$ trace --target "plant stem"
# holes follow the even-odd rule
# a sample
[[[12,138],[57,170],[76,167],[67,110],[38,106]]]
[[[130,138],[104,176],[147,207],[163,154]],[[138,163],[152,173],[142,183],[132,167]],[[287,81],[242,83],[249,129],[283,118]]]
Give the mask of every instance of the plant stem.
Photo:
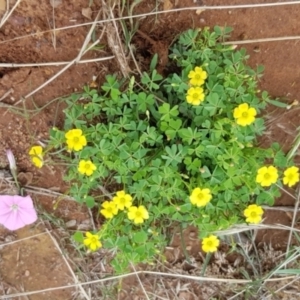
[[[204,276],[207,266],[210,260],[212,255],[211,253],[207,253],[204,261],[200,276]]]
[[[183,233],[183,228],[181,223],[180,226],[180,233],[181,243],[182,249],[186,259],[189,264],[193,264],[192,263],[187,252],[185,243]]]

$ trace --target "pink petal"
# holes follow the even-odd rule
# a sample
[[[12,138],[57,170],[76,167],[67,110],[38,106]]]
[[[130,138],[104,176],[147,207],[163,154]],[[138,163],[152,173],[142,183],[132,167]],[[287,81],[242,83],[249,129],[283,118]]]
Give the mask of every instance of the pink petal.
[[[7,229],[12,230],[16,230],[34,222],[37,220],[37,214],[34,208],[32,200],[30,196],[23,197],[15,195],[16,196],[2,195],[0,198],[0,224],[4,225]],[[13,205],[17,205],[19,207],[15,210],[12,210],[11,207]]]
[[[11,211],[11,213],[7,215],[7,218],[4,223],[2,223],[7,229],[12,230],[16,230],[22,227],[24,227],[24,224],[18,220],[17,213],[16,211]]]
[[[0,224],[5,224],[7,221],[10,215],[11,211],[11,209],[9,212],[1,214],[0,217]]]
[[[15,203],[14,201],[14,197],[16,196],[6,195],[0,195],[0,203],[9,207]]]
[[[2,202],[0,198],[0,219],[2,214],[3,215],[4,215],[10,212],[11,210],[10,206],[8,205],[3,201]],[[0,222],[1,224],[1,220]]]
[[[20,209],[18,212],[18,219],[20,219],[23,223],[23,224],[27,225],[33,223],[37,220],[37,214],[34,208],[30,208],[32,209]]]
[[[17,206],[23,209],[27,209],[27,208],[31,209],[35,206],[33,206],[33,202],[30,196],[29,195],[25,197],[23,197],[15,195],[14,198],[14,204],[15,204],[19,205]]]

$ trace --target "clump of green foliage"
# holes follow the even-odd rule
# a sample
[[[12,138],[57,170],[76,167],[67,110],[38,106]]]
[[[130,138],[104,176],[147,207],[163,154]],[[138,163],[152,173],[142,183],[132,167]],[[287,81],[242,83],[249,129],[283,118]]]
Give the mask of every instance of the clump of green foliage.
[[[173,71],[164,77],[156,72],[157,55],[153,57],[149,71],[143,73],[142,77],[120,80],[114,75],[106,75],[106,81],[99,90],[84,87],[84,94],[75,94],[67,99],[65,130],[52,129],[51,142],[54,147],[68,150],[72,153],[61,152],[60,156],[69,166],[65,180],[72,183],[69,192],[79,203],[86,204],[89,208],[98,207],[104,223],[96,234],[106,248],[115,248],[117,254],[113,262],[116,271],[121,272],[132,262],[149,261],[162,250],[167,241],[166,228],[175,223],[185,226],[193,225],[199,228],[199,237],[204,238],[214,231],[224,229],[236,224],[246,222],[242,212],[251,204],[271,206],[280,194],[278,185],[274,184],[265,187],[257,182],[257,171],[268,161],[280,170],[289,164],[277,143],[266,149],[257,147],[257,137],[263,134],[265,127],[261,113],[268,103],[282,105],[275,100],[270,100],[267,92],[258,92],[257,83],[263,68],[252,69],[246,63],[248,57],[245,50],[222,44],[232,29],[215,27],[213,31],[206,29],[189,30],[180,35],[177,42],[170,47],[170,63]],[[66,141],[65,133],[79,128],[87,143],[82,142],[82,149],[75,151]],[[127,195],[127,206],[119,205],[122,200],[116,193],[120,191]],[[103,190],[113,186],[121,187],[104,195]],[[75,240],[84,242],[83,234],[75,234]],[[89,247],[93,243],[91,235],[85,245]],[[139,213],[129,207],[145,208]],[[103,246],[95,243],[92,250]],[[242,105],[248,109],[241,110]]]

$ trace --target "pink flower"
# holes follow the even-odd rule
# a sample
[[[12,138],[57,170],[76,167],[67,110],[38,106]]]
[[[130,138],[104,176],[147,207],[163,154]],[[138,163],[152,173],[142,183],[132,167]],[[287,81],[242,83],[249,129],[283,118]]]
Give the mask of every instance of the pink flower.
[[[16,170],[16,162],[13,154],[11,150],[9,149],[10,150],[6,150],[6,152],[9,163],[10,170]]]
[[[16,230],[21,228],[36,221],[37,219],[37,214],[35,208],[34,210],[33,202],[30,196],[23,197],[16,195],[13,196],[9,195],[0,195],[0,224],[4,225],[7,229],[12,230]]]

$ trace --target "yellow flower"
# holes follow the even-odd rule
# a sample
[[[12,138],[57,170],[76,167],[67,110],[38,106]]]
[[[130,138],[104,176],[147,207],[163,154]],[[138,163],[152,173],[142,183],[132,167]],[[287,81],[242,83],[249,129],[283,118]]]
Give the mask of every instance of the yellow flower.
[[[220,243],[219,239],[214,235],[211,235],[203,239],[202,244],[202,250],[206,253],[211,252],[209,253],[216,252],[218,247]]]
[[[71,129],[73,130],[69,130],[65,135],[66,141],[68,148],[68,150],[80,151],[83,147],[87,145],[86,137],[82,134],[82,130],[80,129]]]
[[[300,168],[293,166],[288,168],[284,171],[284,175],[283,182],[284,184],[289,186],[290,187],[291,187],[297,183],[298,181],[299,183],[299,169]]]
[[[255,109],[256,108],[248,107],[250,106],[246,103],[243,103],[234,109],[234,117],[236,120],[236,122],[238,125],[245,126],[249,125],[255,121],[255,117],[257,113]]]
[[[255,224],[259,223],[262,219],[263,211],[262,207],[255,204],[251,204],[253,205],[249,205],[244,211],[244,215],[246,218],[246,222]]]
[[[40,168],[42,167],[44,162],[43,161],[43,148],[40,146],[34,146],[29,150],[29,154],[31,158],[32,163],[38,168]]]
[[[205,96],[204,93],[203,88],[199,87],[192,87],[187,91],[186,100],[189,104],[196,105],[198,105],[203,101]]]
[[[190,84],[195,86],[199,86],[203,85],[205,80],[207,77],[207,72],[205,71],[200,67],[195,67],[195,69],[189,72],[188,77],[189,79],[190,77]]]
[[[138,206],[140,207],[132,206],[130,207],[129,207],[127,215],[129,220],[134,220],[132,221],[136,224],[140,224],[144,222],[144,220],[149,218],[149,216],[148,212],[144,206]]]
[[[206,188],[205,189],[195,188],[192,192],[191,196],[189,197],[192,204],[196,205],[197,207],[201,207],[206,205],[212,198],[212,196],[210,190]]]
[[[269,167],[264,166],[259,169],[258,170],[256,178],[256,182],[260,184],[261,186],[266,187],[271,185],[277,181],[278,177],[278,173],[277,169],[273,166],[269,166]]]
[[[83,242],[85,246],[89,248],[90,250],[95,251],[102,247],[102,245],[100,241],[99,240],[99,236],[97,235],[91,234],[90,232],[86,232],[86,237]]]
[[[100,211],[100,213],[107,219],[111,219],[115,215],[118,213],[118,209],[116,205],[113,201],[106,201],[102,203],[103,210],[102,208]]]
[[[88,176],[92,175],[95,170],[96,170],[96,166],[89,160],[80,160],[78,168],[78,172],[84,175],[85,173]]]
[[[129,208],[131,205],[132,207],[132,198],[129,194],[125,194],[125,191],[123,190],[117,192],[115,197],[113,197],[113,201],[116,205],[119,210],[123,210],[126,208],[124,207]]]

